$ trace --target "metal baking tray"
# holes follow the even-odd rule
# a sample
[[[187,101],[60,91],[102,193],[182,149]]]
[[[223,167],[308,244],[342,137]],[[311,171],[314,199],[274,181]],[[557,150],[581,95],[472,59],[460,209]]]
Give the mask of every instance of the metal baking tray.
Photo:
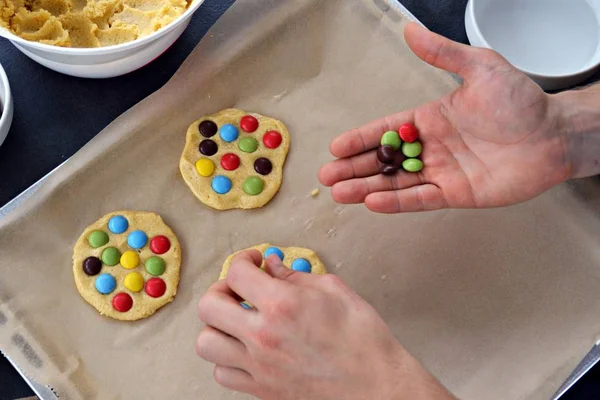
[[[553,396],[551,400],[557,400],[563,395],[592,368],[600,361],[600,340],[598,340],[589,352]],[[2,207],[0,209],[0,220],[21,205],[22,203],[34,194],[43,183],[69,160],[68,159],[39,180],[19,195]],[[42,400],[57,400],[58,396],[51,389],[51,381],[44,384],[39,383],[27,376],[19,366],[14,361],[7,357],[8,360],[19,373],[37,396]],[[404,15],[409,19],[418,23],[424,26],[410,11],[397,0],[372,0],[382,11],[386,11],[392,8]]]

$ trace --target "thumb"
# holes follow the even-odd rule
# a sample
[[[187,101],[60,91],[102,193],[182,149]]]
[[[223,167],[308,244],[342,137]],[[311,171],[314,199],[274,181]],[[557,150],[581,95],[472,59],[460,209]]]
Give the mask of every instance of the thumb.
[[[284,280],[290,280],[294,278],[291,278],[298,275],[297,272],[292,270],[284,265],[277,255],[270,255],[265,261],[265,271],[271,276],[277,279]]]
[[[405,39],[409,47],[420,59],[433,66],[461,76],[465,81],[469,81],[477,72],[478,68],[492,64],[498,64],[498,60],[501,59],[498,54],[490,50],[473,47],[453,41],[430,31],[416,23],[409,23],[406,27],[404,33]]]

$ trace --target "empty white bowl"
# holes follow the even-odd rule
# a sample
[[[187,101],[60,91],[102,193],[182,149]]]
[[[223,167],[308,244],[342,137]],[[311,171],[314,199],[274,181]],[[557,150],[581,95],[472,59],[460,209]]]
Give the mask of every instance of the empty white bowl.
[[[0,64],[0,108],[1,112],[0,121],[0,145],[2,145],[10,129],[12,123],[13,115],[13,103],[8,78],[4,70]]]
[[[188,25],[193,14],[205,0],[193,0],[188,9],[174,21],[160,30],[138,40],[117,45],[97,48],[68,48],[53,46],[25,40],[13,34],[6,29],[0,28],[0,35],[8,39],[24,54],[35,61],[55,71],[72,76],[88,78],[107,78],[122,75],[140,68],[152,61],[170,47],[179,37]]]
[[[465,24],[468,38],[473,46],[490,48],[498,52],[517,68],[525,73],[545,90],[558,90],[581,83],[596,72],[600,64],[600,0],[469,0],[466,11]]]

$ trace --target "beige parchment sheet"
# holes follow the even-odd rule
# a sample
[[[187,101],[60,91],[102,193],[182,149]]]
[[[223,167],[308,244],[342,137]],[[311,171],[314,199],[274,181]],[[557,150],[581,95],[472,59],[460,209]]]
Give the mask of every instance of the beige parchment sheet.
[[[386,114],[416,106],[451,91],[456,85],[447,75],[423,64],[408,51],[401,34],[406,20],[390,8],[383,12],[369,0],[238,1],[214,26],[167,85],[117,119],[53,175],[31,199],[0,221],[0,347],[32,377],[55,388],[66,399],[242,399],[248,397],[220,388],[212,379],[212,367],[194,354],[194,341],[202,326],[196,319],[196,302],[217,278],[224,259],[232,252],[264,242],[314,249],[330,270],[344,279],[380,312],[400,341],[458,396],[467,399],[547,399],[593,343],[600,330],[600,190],[593,180],[562,186],[529,203],[510,208],[481,211],[465,210],[391,216],[374,215],[361,206],[335,205],[326,189],[314,199],[309,194],[318,187],[317,168],[331,159],[327,145],[337,134]],[[175,300],[149,319],[130,323],[103,318],[78,295],[71,272],[72,246],[85,227],[106,213],[123,208],[158,212],[179,237],[184,255],[179,290]],[[179,174],[178,165],[188,125],[199,117],[230,107],[252,110],[281,120],[289,127],[292,143],[280,193],[263,210],[219,212],[204,206],[192,195]]]

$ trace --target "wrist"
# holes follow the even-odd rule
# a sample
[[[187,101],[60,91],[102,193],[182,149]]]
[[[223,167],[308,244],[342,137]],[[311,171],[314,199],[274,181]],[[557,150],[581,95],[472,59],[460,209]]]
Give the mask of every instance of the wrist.
[[[561,93],[553,96],[553,100],[557,103],[559,112],[558,130],[563,139],[565,150],[565,160],[570,178],[580,178],[600,174],[600,85],[595,85],[582,90],[575,90]]]

